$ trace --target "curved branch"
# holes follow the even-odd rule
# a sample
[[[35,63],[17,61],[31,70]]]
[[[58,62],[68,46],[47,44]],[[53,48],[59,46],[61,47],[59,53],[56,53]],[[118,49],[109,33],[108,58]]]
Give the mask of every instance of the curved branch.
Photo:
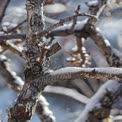
[[[67,68],[62,68],[58,70],[51,72],[50,74],[40,78],[40,80],[38,81],[41,88],[41,90],[43,86],[44,87],[47,85],[52,84],[56,82],[58,82],[64,80],[76,79],[81,78],[97,79],[109,80],[113,80],[122,81],[122,68],[115,68],[111,67],[103,68],[87,68],[71,67],[65,67]]]

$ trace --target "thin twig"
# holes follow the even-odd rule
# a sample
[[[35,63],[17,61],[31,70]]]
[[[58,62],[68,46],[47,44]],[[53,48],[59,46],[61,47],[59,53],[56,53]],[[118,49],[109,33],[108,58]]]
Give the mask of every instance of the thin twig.
[[[14,71],[11,70],[7,59],[4,55],[0,55],[0,73],[10,87],[14,90],[18,92],[20,92],[24,83],[22,79],[18,76],[17,75]]]
[[[71,30],[74,30],[74,28],[77,22],[77,17],[74,17],[72,27],[71,25]],[[74,15],[78,15],[80,12],[79,13],[80,9],[80,5],[78,5],[78,6],[74,13],[76,14]]]
[[[2,48],[3,52],[7,50],[9,50],[13,53],[15,53],[24,58],[24,56],[22,52],[21,48],[19,48],[14,44],[12,42],[6,41],[2,41],[1,40],[0,45]]]
[[[14,27],[6,31],[5,32],[5,33],[9,33],[14,31],[27,21],[26,19],[24,20]]]
[[[5,1],[0,1],[0,23],[1,23],[3,18],[5,14],[5,12],[10,1],[11,0],[3,0]]]

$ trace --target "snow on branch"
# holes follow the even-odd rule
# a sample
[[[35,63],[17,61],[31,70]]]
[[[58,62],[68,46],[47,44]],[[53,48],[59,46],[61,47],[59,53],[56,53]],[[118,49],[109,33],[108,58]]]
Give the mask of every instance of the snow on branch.
[[[122,83],[110,80],[111,81],[107,81],[103,86],[102,85],[96,94],[91,98],[83,111],[79,117],[76,121],[77,122],[87,122],[89,120],[91,122],[93,122],[93,119],[95,116],[96,120],[99,119],[103,119],[109,116],[112,105],[115,99],[121,95],[122,91]]]
[[[46,85],[52,84],[56,82],[60,82],[62,80],[68,80],[73,79],[84,78],[97,79],[112,80],[122,81],[122,68],[115,68],[111,67],[103,68],[88,68],[72,67],[64,67],[66,68],[61,68],[61,69],[50,72],[47,76],[46,74],[45,76],[40,78],[40,81],[36,81],[40,84],[41,88],[42,88]]]

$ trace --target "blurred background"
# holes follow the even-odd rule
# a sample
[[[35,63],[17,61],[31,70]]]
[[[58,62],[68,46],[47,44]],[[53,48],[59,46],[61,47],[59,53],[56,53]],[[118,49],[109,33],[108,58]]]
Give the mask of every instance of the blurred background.
[[[49,103],[49,108],[53,111],[55,116],[56,116],[57,122],[73,122],[84,108],[86,103],[94,94],[98,89],[104,82],[103,80],[95,80],[81,79],[77,79],[79,80],[68,81],[57,83],[55,83],[53,87],[50,86],[46,88],[43,94],[46,98]],[[117,51],[122,52],[122,0],[109,0],[108,5],[100,17],[98,21],[97,26],[101,29],[101,33],[107,38],[115,49]],[[80,12],[87,12],[88,8],[85,3],[91,0],[48,0],[44,7],[44,11],[46,23],[46,28],[64,18],[68,16],[72,16],[74,13],[74,11],[79,4],[81,7]],[[0,24],[0,28],[5,31],[14,27],[19,23],[26,19],[26,11],[25,6],[26,0],[10,0],[6,9],[5,14]],[[71,50],[76,43],[75,41],[75,37],[71,35],[71,36],[60,37],[56,37],[54,41],[58,41],[62,47],[62,50],[57,53],[56,55],[52,56],[50,61],[48,64],[50,68],[54,70],[62,67],[69,66],[75,66],[77,65],[66,61],[66,58],[71,56]],[[17,95],[12,89],[7,86],[7,84],[1,76],[0,77],[0,118],[1,122],[7,122],[7,115],[6,110],[11,107],[17,97]],[[17,54],[11,53],[8,49],[5,54],[9,60],[10,65],[11,69],[17,73],[17,75],[24,79],[24,65],[25,61],[20,57]],[[103,56],[98,48],[93,42],[89,42],[90,38],[85,44],[87,49],[88,54],[92,56],[90,58],[91,64],[87,67],[100,67],[104,66],[104,60],[100,60],[98,56]],[[26,33],[26,22],[21,27],[16,30],[16,33]],[[32,122],[38,122],[40,121],[37,115],[33,115]],[[85,20],[85,17],[79,17],[79,21]],[[78,98],[83,96],[84,100]],[[0,35],[3,35],[2,31],[0,31]],[[17,41],[15,39],[9,41]],[[93,54],[91,51],[94,50]],[[119,106],[122,107],[122,105]]]

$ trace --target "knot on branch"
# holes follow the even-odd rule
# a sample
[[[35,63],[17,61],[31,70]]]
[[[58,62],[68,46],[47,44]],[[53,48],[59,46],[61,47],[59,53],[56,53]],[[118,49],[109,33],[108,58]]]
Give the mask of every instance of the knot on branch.
[[[40,32],[38,31],[43,30],[44,26],[44,24],[42,22],[42,17],[35,13],[34,12],[34,16],[33,14],[30,20],[30,26],[33,33]],[[38,28],[37,29],[37,27],[38,27]]]
[[[35,79],[35,77],[41,77],[39,76],[43,73],[42,69],[43,69],[41,64],[40,63],[35,61],[35,62],[32,63],[32,61],[30,66],[30,64],[26,64],[24,74],[25,72],[25,79]]]

